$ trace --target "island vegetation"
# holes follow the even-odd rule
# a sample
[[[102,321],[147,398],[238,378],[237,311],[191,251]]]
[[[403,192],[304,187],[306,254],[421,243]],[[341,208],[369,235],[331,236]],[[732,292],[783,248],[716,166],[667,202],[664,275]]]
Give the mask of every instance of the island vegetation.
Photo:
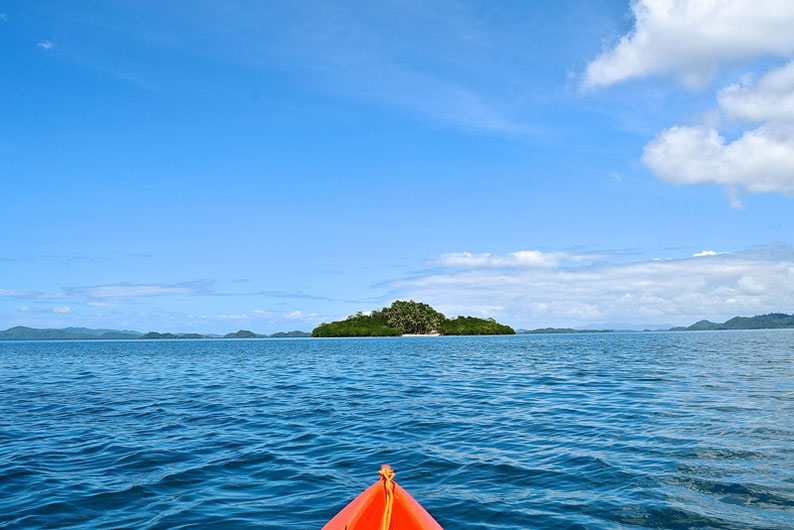
[[[440,334],[445,335],[500,335],[515,334],[515,331],[509,326],[498,323],[492,318],[485,319],[468,316],[459,316],[454,319],[445,319],[441,324],[439,330]]]
[[[365,315],[360,313],[353,315],[344,320],[327,323],[323,323],[312,331],[312,337],[369,337],[398,336],[402,334],[400,330],[389,326],[386,320],[382,318],[369,315]]]
[[[493,319],[459,316],[454,319],[450,319],[427,304],[413,301],[398,301],[378,311],[372,311],[369,315],[359,312],[343,320],[322,324],[313,330],[312,337],[374,337],[410,335],[483,335],[514,334],[515,332],[511,327],[498,323]]]

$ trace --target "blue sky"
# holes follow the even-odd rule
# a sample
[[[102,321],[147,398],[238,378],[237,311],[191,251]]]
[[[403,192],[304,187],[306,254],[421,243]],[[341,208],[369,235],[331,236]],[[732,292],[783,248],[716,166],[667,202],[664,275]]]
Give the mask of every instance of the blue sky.
[[[638,2],[347,2],[338,4],[294,2],[0,1],[0,184],[0,328],[82,326],[146,330],[226,332],[242,328],[263,332],[299,329],[413,296],[446,312],[493,316],[516,327],[611,323],[672,324],[772,311],[794,312],[794,36],[794,10],[771,1],[714,3],[645,0]]]

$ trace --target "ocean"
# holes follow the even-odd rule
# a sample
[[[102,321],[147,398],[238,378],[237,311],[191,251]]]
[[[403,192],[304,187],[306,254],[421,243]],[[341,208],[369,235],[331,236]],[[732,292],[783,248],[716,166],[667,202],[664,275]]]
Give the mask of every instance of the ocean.
[[[606,528],[794,528],[794,330],[760,331],[342,339],[0,342],[0,528],[203,528],[317,529],[376,479],[381,464],[391,464],[399,482],[447,529]]]

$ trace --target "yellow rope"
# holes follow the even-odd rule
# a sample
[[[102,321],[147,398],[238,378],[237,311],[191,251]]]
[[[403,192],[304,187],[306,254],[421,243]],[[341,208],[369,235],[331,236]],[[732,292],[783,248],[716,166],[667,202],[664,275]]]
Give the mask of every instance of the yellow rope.
[[[379,472],[384,484],[386,495],[386,504],[382,526],[382,530],[390,530],[392,511],[394,496],[394,486],[393,479],[396,473],[388,466],[383,466]]]

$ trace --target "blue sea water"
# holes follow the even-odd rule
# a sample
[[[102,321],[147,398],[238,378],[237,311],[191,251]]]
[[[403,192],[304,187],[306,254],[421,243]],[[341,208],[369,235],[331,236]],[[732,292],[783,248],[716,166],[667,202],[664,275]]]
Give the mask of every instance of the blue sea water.
[[[603,528],[633,527],[794,528],[794,330],[773,331],[559,335],[457,338],[8,342],[0,343],[0,527],[167,528],[209,527],[283,529],[317,529],[377,478],[379,466],[388,462],[397,472],[396,478],[446,529]]]

